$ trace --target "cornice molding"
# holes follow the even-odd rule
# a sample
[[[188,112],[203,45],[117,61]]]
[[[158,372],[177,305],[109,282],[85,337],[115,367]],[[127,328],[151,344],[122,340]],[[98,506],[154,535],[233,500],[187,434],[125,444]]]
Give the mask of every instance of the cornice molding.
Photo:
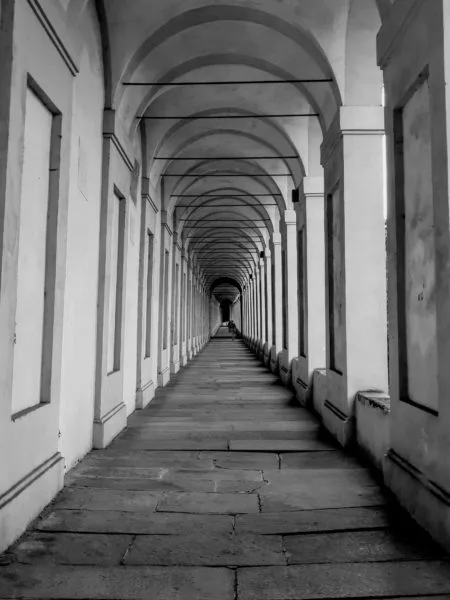
[[[41,4],[40,0],[28,0],[28,4],[43,27],[51,41],[72,75],[75,76],[78,74],[79,70],[78,66],[67,46],[62,40]]]
[[[135,168],[134,161],[127,151],[124,145],[117,135],[116,126],[116,114],[114,110],[110,109],[104,110],[103,123],[103,138],[111,141],[117,150],[130,172],[133,172]]]

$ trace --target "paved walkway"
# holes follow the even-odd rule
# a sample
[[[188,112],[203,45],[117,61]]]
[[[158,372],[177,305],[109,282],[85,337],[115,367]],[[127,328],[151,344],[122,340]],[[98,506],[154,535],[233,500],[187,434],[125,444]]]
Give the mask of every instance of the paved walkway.
[[[291,396],[239,341],[216,339],[165,388],[159,391],[151,407],[132,416],[127,430],[107,450],[92,452],[68,477],[66,487],[30,532],[0,561],[0,598],[172,600],[298,600],[306,598],[374,598],[444,596],[450,599],[450,565],[442,551],[389,504],[369,472],[324,439],[314,418],[294,402]]]

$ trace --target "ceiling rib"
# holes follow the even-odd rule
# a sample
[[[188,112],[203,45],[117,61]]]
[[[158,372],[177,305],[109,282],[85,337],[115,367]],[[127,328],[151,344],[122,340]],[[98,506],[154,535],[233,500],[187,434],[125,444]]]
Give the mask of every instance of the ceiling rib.
[[[285,84],[308,83],[334,83],[334,78],[315,78],[313,79],[272,79],[250,80],[244,80],[228,81],[224,80],[220,81],[192,81],[170,82],[157,82],[153,81],[147,82],[122,82],[122,86],[207,86],[211,85],[215,86],[222,85],[276,85]]]

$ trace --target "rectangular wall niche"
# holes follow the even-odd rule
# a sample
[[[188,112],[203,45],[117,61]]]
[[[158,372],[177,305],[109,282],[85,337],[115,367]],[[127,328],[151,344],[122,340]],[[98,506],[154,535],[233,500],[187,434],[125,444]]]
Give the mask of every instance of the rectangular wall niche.
[[[299,355],[306,358],[306,289],[305,266],[305,235],[304,228],[298,232],[297,244],[298,256],[298,284],[299,306]]]
[[[398,254],[399,358],[400,396],[402,400],[422,407],[432,412],[437,412],[438,406],[436,325],[435,280],[435,249],[430,112],[430,95],[427,73],[423,73],[408,93],[401,108],[397,109],[394,116],[396,144],[396,211]]]
[[[180,264],[176,263],[175,272],[175,279],[174,286],[175,288],[174,293],[174,297],[175,301],[173,305],[174,309],[173,319],[174,321],[174,340],[173,342],[175,345],[178,344],[178,305],[179,297],[178,299],[179,293],[179,265]]]
[[[272,275],[272,287],[271,291],[272,299],[272,345],[276,344],[276,310],[275,287],[275,263],[273,259],[271,267]]]
[[[151,357],[152,316],[153,283],[153,270],[154,236],[147,230],[147,268],[146,291],[146,296],[145,327],[145,358]]]
[[[182,297],[181,316],[181,322],[182,338],[182,342],[186,342],[186,273],[183,274],[182,294],[181,299]]]
[[[42,393],[42,370],[45,352],[51,352],[51,345],[44,347],[44,323],[45,315],[49,310],[50,295],[46,298],[46,289],[48,270],[46,266],[48,237],[52,233],[48,228],[50,168],[52,137],[53,114],[31,89],[27,88],[26,95],[22,179],[20,206],[18,244],[17,296],[15,322],[15,336],[12,399],[12,413],[16,414],[43,402]]]
[[[344,270],[343,251],[344,243],[343,212],[341,208],[341,199],[340,188],[338,185],[327,198],[327,253],[328,275],[328,312],[329,334],[329,354],[330,370],[343,374],[345,355],[345,332],[344,295],[345,291],[344,282]]]
[[[107,372],[110,373],[120,370],[122,327],[122,313],[123,291],[124,259],[125,225],[125,218],[126,202],[124,197],[115,188],[111,200],[111,227],[109,273],[109,316],[108,339],[107,364]]]
[[[163,349],[167,349],[168,339],[168,309],[169,275],[169,252],[166,250],[164,253],[164,289],[163,320],[164,318],[163,327]]]

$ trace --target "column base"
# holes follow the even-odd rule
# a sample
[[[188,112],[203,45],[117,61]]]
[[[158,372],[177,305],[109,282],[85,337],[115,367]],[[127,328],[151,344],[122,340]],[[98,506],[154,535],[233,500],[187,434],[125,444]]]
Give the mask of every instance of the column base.
[[[324,409],[324,404],[327,399],[328,388],[327,373],[326,369],[318,369],[314,370],[313,377],[313,384],[312,403],[314,411],[321,417],[322,417]]]
[[[283,384],[287,387],[292,384],[292,366],[288,356],[287,351],[281,351],[278,358],[279,370],[279,376]]]
[[[322,420],[325,427],[336,439],[342,447],[347,448],[351,447],[354,443],[355,439],[355,420],[353,416],[349,416],[344,413],[327,399],[323,404]]]
[[[270,360],[269,367],[273,374],[278,374],[279,365],[278,364],[278,354],[276,346],[272,346],[270,350]]]
[[[180,358],[180,362],[181,366],[182,367],[186,366],[188,361],[188,356],[186,354],[182,354]]]
[[[179,360],[177,360],[170,363],[170,370],[171,374],[175,374],[179,372],[180,368],[180,364]]]
[[[256,343],[256,348],[255,350],[257,358],[262,362],[264,362],[264,345],[262,341],[260,340],[259,339]]]
[[[292,362],[292,377],[291,381],[296,393],[296,396],[302,406],[309,407],[311,403],[312,391],[312,387],[310,384],[309,380],[305,380],[304,358],[300,357],[294,359]]]
[[[164,370],[158,373],[158,383],[159,387],[164,387],[169,382],[170,378],[170,370],[167,366]]]
[[[263,348],[263,362],[266,367],[270,367],[270,346],[266,341],[266,343]]]
[[[105,415],[101,417],[94,419],[93,436],[93,448],[98,449],[106,448],[110,443],[120,432],[126,428],[127,422],[127,413],[125,404],[122,401]]]
[[[0,497],[0,553],[5,550],[25,531],[28,526],[52,500],[63,487],[64,477],[64,461],[61,453],[57,452],[29,473]]]
[[[154,398],[155,392],[154,382],[151,380],[139,388],[136,393],[136,409],[140,410],[145,408],[151,401]]]
[[[367,392],[359,392],[356,396],[355,409],[356,431],[356,441],[359,449],[374,467],[382,472],[384,460],[388,452],[390,444],[390,398],[386,393],[369,391]]]
[[[421,470],[391,449],[390,449],[384,461],[384,477],[385,483],[395,495],[401,504],[419,524],[427,530],[435,540],[444,546],[446,550],[450,550],[450,493],[428,478]]]

